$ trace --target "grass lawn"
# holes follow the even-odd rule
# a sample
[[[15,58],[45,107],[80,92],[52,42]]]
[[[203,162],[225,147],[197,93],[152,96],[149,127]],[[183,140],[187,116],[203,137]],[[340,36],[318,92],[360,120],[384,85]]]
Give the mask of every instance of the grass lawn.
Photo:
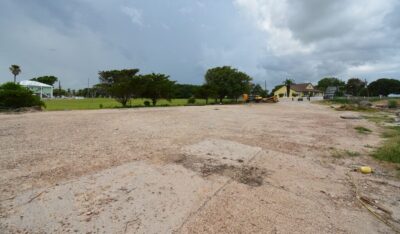
[[[87,98],[85,99],[53,99],[45,100],[46,110],[52,111],[57,110],[86,110],[90,109],[113,108],[120,108],[123,106],[114,99],[110,98]],[[172,99],[171,102],[162,99],[157,102],[157,106],[180,106],[187,105],[187,99]],[[148,99],[132,99],[129,105],[133,107],[144,107],[144,102]],[[193,105],[205,105],[206,103],[204,99],[196,99],[196,103]],[[209,99],[210,104],[214,103],[214,100]],[[224,102],[229,102],[229,100],[224,100]]]

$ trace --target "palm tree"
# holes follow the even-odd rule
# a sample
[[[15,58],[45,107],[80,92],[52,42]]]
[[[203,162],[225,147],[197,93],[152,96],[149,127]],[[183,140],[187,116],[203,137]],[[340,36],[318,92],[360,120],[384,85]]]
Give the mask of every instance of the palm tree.
[[[283,83],[286,87],[287,93],[287,97],[289,97],[290,92],[290,88],[293,83],[294,85],[294,81],[291,79],[286,79]]]
[[[16,83],[16,76],[20,74],[21,72],[21,70],[19,66],[17,65],[11,65],[9,69],[10,69],[11,72],[14,76],[14,83]]]

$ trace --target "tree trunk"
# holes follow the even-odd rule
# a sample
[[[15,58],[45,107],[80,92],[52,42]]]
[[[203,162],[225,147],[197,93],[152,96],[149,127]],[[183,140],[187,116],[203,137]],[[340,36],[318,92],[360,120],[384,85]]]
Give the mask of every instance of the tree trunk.
[[[157,101],[158,100],[153,98],[152,101],[153,106],[155,106]]]
[[[206,98],[206,105],[208,105],[208,98]]]
[[[14,85],[16,82],[16,75],[14,75]]]
[[[125,100],[121,100],[121,103],[123,107],[126,107],[127,101],[128,100],[123,99]]]
[[[290,85],[288,85],[286,86],[287,90],[287,97],[291,96],[290,95]]]

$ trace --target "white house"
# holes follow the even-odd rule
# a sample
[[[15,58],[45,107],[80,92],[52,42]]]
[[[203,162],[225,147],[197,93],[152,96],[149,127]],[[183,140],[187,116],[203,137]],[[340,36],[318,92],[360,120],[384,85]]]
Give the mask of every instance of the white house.
[[[35,81],[27,80],[23,80],[25,81],[20,81],[19,84],[27,88],[33,92],[34,92],[34,94],[39,96],[41,98],[53,98],[53,86]]]

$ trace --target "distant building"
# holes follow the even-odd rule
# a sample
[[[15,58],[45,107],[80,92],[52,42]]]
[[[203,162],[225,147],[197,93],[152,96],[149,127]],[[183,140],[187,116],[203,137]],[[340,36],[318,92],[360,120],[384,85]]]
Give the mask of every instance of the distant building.
[[[25,87],[32,91],[33,93],[41,98],[53,98],[53,86],[42,83],[35,81],[28,80],[24,80],[19,82],[20,85]]]
[[[331,86],[327,87],[327,88],[324,95],[324,99],[333,99],[335,95],[338,90],[338,87],[334,86]]]
[[[323,92],[317,89],[310,83],[304,83],[300,84],[292,84],[290,87],[289,98],[296,97],[306,97],[323,96]],[[285,85],[284,85],[278,89],[274,92],[274,96],[281,98],[287,97],[287,90]]]

